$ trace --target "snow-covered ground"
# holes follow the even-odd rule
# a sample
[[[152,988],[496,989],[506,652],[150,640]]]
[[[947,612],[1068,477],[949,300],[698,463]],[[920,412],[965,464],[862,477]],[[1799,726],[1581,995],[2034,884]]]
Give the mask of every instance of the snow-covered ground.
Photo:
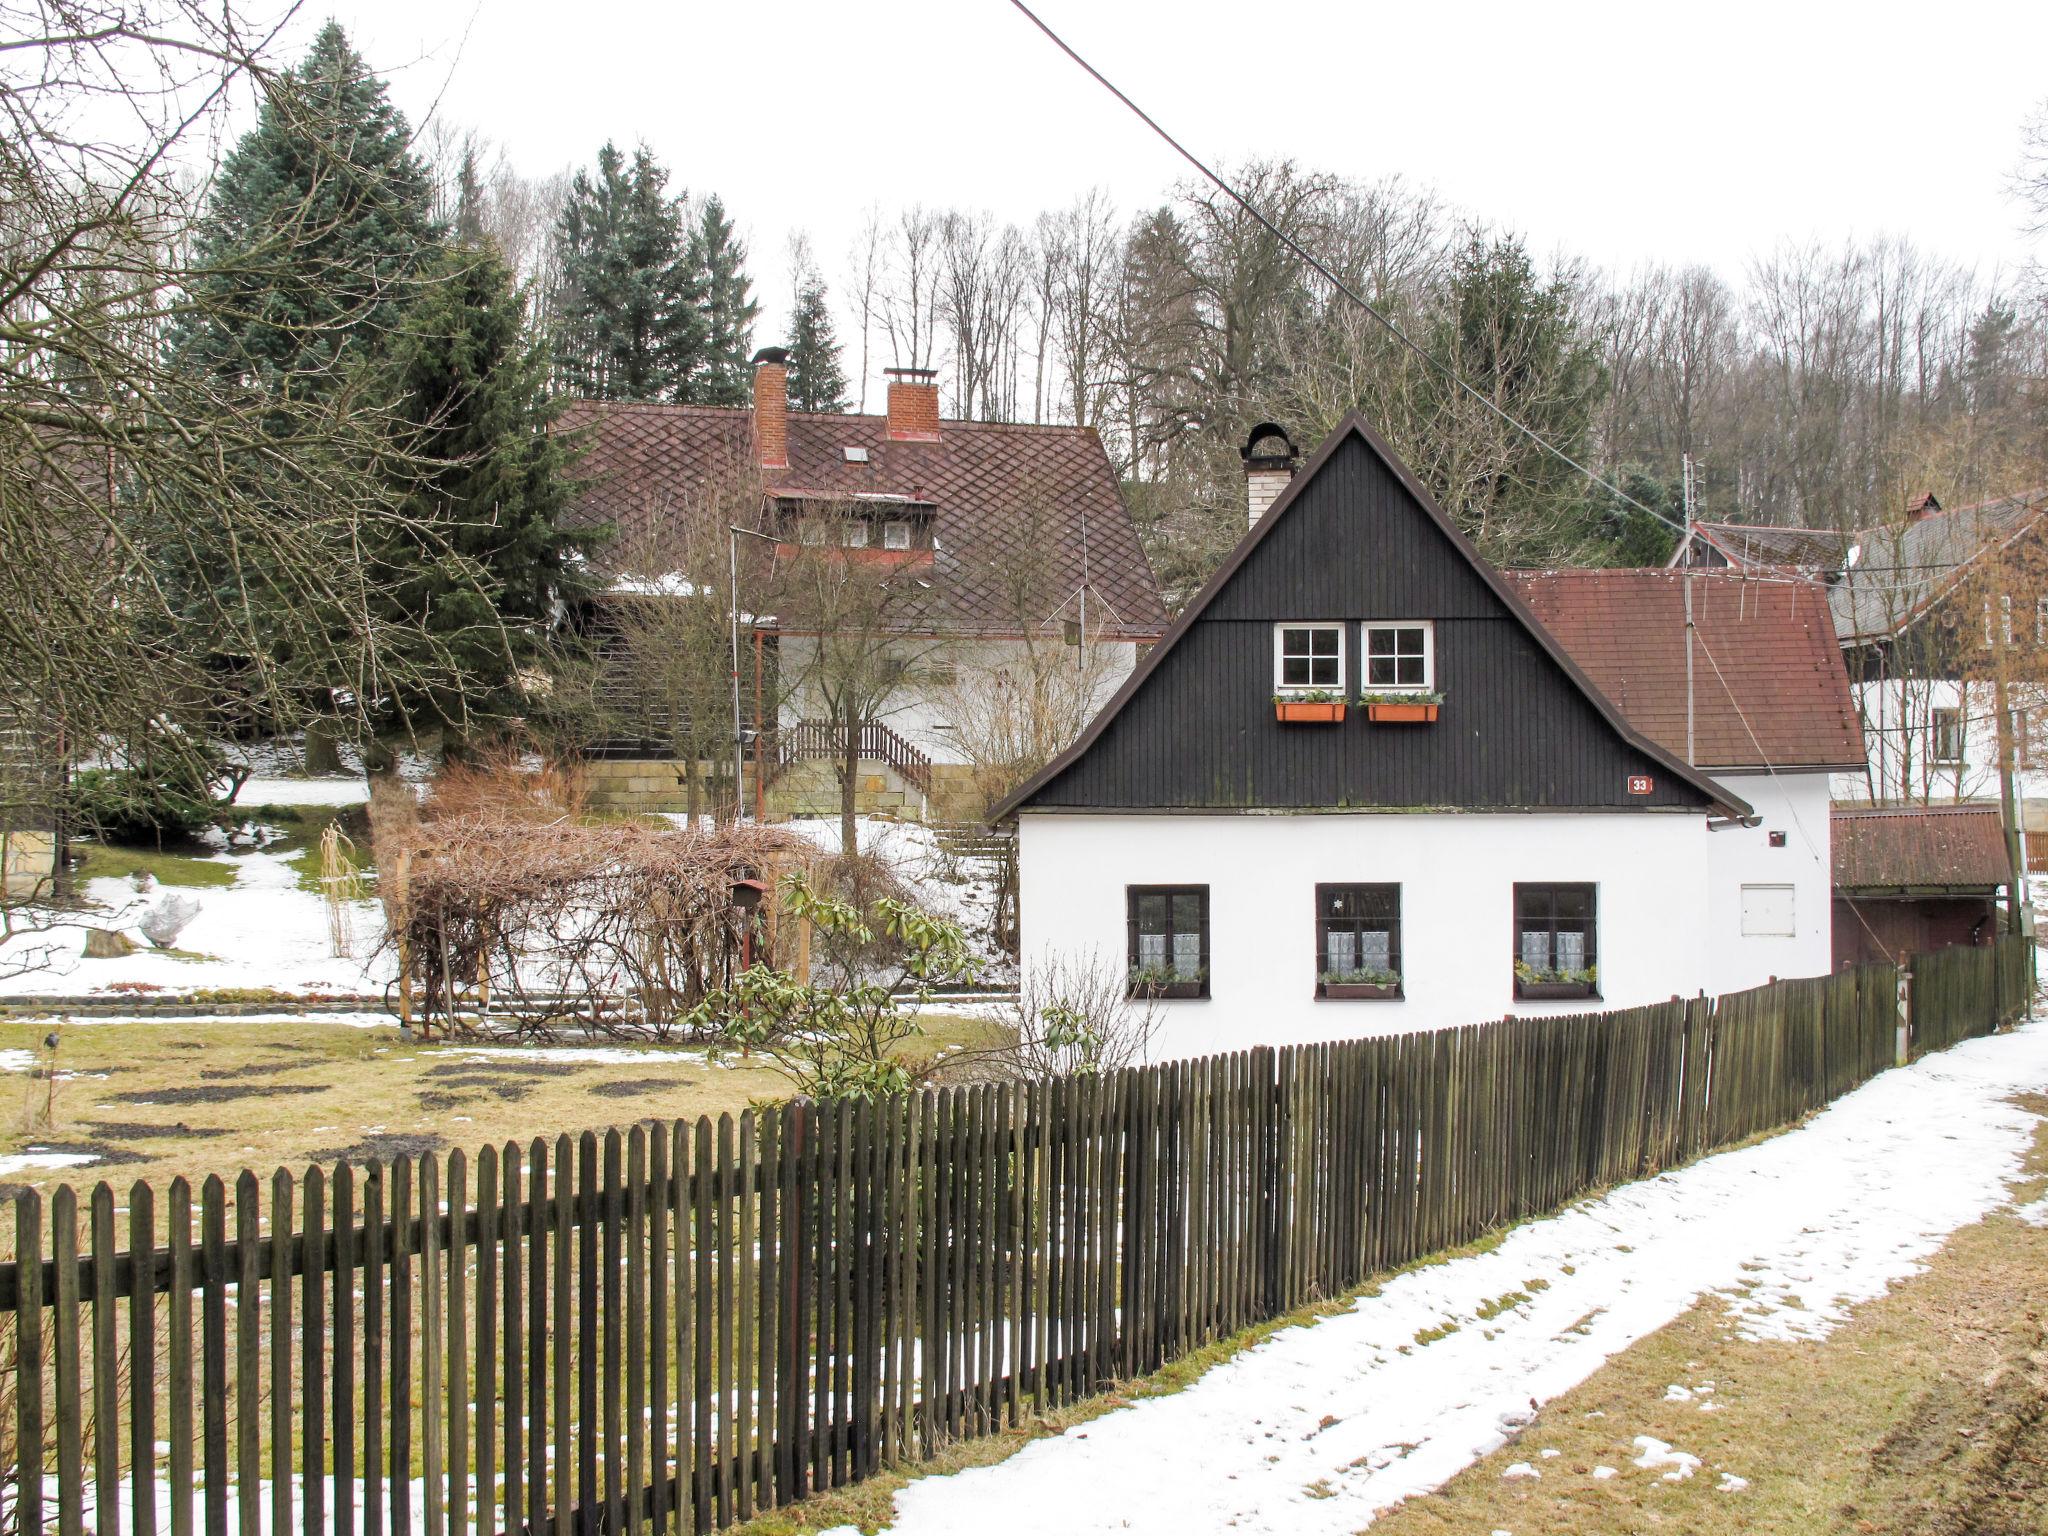
[[[1026,1448],[997,1466],[919,1480],[897,1495],[895,1532],[908,1536],[1230,1531],[1341,1536],[1403,1499],[1434,1489],[1527,1423],[1532,1405],[1560,1394],[1709,1293],[1725,1298],[1729,1334],[1752,1339],[1816,1340],[1932,1255],[1949,1233],[2005,1202],[2037,1120],[2009,1102],[2013,1091],[2048,1086],[2048,1024],[2036,1024],[1886,1073],[1792,1132],[1617,1191],[1515,1230],[1494,1250],[1404,1274],[1345,1313],[1276,1335],[1175,1395],[1143,1401]],[[1647,1480],[1690,1476],[1700,1462],[1688,1448],[1645,1437],[1612,1477]],[[1687,1382],[1666,1395],[1715,1412],[1712,1381]],[[1533,1443],[1515,1475],[1540,1478],[1547,1452]],[[1724,1489],[1742,1485],[1742,1467],[1712,1467]]]
[[[382,907],[372,899],[348,904],[354,958],[336,958],[331,951],[328,908],[322,897],[303,889],[286,856],[254,851],[212,855],[237,871],[233,885],[175,890],[174,894],[196,900],[200,911],[175,942],[177,954],[153,949],[136,926],[148,906],[166,894],[162,887],[141,894],[124,878],[89,881],[83,895],[100,909],[77,925],[63,925],[49,934],[16,941],[22,950],[47,944],[57,952],[50,968],[0,976],[0,995],[100,993],[121,982],[180,992],[201,989],[269,989],[302,994],[379,994],[394,971],[390,956],[375,953],[383,931]],[[139,945],[137,952],[120,958],[86,959],[82,954],[87,926],[121,930]]]

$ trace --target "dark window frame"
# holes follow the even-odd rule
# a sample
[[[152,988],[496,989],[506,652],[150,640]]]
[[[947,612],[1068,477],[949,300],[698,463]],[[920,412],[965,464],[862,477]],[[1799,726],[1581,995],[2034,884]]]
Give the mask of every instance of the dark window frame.
[[[1166,907],[1166,927],[1162,930],[1168,955],[1172,954],[1173,940],[1182,930],[1174,922],[1175,897],[1194,896],[1198,901],[1198,976],[1192,981],[1175,980],[1162,995],[1206,998],[1210,996],[1210,886],[1206,884],[1176,884],[1172,885],[1127,885],[1127,973],[1134,977],[1140,969],[1140,901],[1147,897],[1164,897]],[[1135,996],[1139,990],[1134,983],[1131,990]]]
[[[1517,996],[1576,996],[1599,998],[1599,887],[1597,882],[1567,881],[1517,881],[1512,889],[1511,970]],[[1564,969],[1593,971],[1596,980],[1584,983],[1553,981],[1524,982],[1518,969],[1526,963],[1524,934],[1533,930],[1548,933],[1548,963],[1539,969],[1553,972]],[[1567,967],[1558,965],[1557,940],[1559,932],[1581,932],[1585,942],[1580,965]],[[1560,916],[1560,898],[1568,895],[1585,899],[1586,917]],[[1547,902],[1547,910],[1537,914],[1530,910],[1539,902]],[[1533,990],[1566,987],[1583,989],[1570,992]]]
[[[1930,764],[1936,766],[1955,766],[1964,762],[1966,750],[1964,712],[1960,706],[1931,706],[1929,714],[1928,754]]]
[[[1384,929],[1388,935],[1389,960],[1386,969],[1402,979],[1393,984],[1395,995],[1405,995],[1405,979],[1402,963],[1401,934],[1401,884],[1397,882],[1318,882],[1315,887],[1314,958],[1317,996],[1327,996],[1323,975],[1328,969],[1328,936],[1334,928],[1347,928],[1355,932]],[[1363,913],[1342,917],[1332,916],[1330,908],[1342,893],[1370,893],[1382,899],[1391,898],[1391,918],[1376,918]]]

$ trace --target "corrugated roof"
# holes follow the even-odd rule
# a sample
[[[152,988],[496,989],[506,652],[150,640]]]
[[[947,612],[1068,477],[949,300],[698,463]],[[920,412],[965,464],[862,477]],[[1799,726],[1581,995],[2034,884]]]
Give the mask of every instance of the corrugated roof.
[[[1831,581],[1829,601],[1838,641],[1847,645],[1894,635],[1924,613],[1977,557],[2000,546],[2048,510],[2048,487],[1996,498],[1950,511],[1934,511],[1899,522],[1848,530],[1834,530],[1707,522],[1694,524],[1700,536],[1739,565],[1824,573]]]
[[[890,441],[884,416],[791,413],[788,418],[789,467],[759,471],[768,494],[843,499],[873,495],[901,496],[934,504],[938,551],[931,572],[934,599],[926,619],[941,630],[1012,631],[1017,627],[1018,572],[1029,570],[1042,624],[1072,617],[1086,566],[1091,628],[1100,620],[1114,634],[1153,638],[1168,625],[1159,589],[1098,438],[1088,429],[945,421],[936,442]],[[630,548],[681,510],[695,490],[719,478],[755,473],[751,409],[582,402],[565,411],[562,429],[578,433],[585,451],[575,472],[587,482],[577,512],[586,523],[613,523]],[[848,461],[847,447],[866,449],[865,462]]]
[[[1865,760],[1861,729],[1822,588],[1728,571],[1697,571],[1691,577],[1697,640],[1693,668],[1693,761],[1713,768],[1853,768]],[[1681,757],[1687,749],[1685,574],[1657,568],[1503,572],[1556,640],[1637,731]]]
[[[1835,806],[1831,817],[1834,885],[1840,890],[1872,892],[1941,889],[1983,890],[2006,883],[2009,867],[2000,813],[1996,805],[1974,803],[1934,807]]]

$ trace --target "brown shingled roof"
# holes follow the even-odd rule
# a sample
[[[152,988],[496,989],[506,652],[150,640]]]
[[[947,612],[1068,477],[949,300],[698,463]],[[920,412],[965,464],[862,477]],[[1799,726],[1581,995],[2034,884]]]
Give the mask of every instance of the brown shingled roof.
[[[1693,761],[1711,768],[1852,768],[1865,761],[1861,731],[1823,589],[1807,583],[1768,580],[1737,572],[1695,572],[1691,578],[1697,640],[1693,671]],[[1637,731],[1682,757],[1687,745],[1684,575],[1679,571],[1588,569],[1503,573],[1569,655]]]
[[[1025,561],[1043,562],[1043,624],[1075,616],[1073,600],[1087,575],[1091,627],[1100,620],[1111,634],[1153,639],[1168,625],[1157,584],[1096,433],[1080,428],[944,421],[937,442],[890,441],[884,416],[792,413],[788,417],[789,467],[759,471],[770,495],[840,498],[889,494],[933,503],[938,551],[931,576],[939,609],[930,620],[940,631],[1001,632],[1016,629],[1017,617],[1001,576]],[[565,411],[562,429],[576,433],[584,452],[576,472],[587,484],[577,504],[582,521],[614,524],[629,540],[675,510],[690,490],[721,474],[753,474],[752,411],[744,408],[581,402]],[[848,447],[866,450],[865,462],[849,462]]]
[[[1985,890],[2005,884],[2010,870],[2000,814],[1995,804],[1960,804],[1928,807],[1833,807],[1832,819],[1833,881],[1838,890],[1867,893],[1942,890]]]

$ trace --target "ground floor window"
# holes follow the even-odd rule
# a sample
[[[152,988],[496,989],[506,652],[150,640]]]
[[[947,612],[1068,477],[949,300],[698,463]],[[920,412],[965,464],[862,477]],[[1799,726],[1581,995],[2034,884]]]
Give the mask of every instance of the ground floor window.
[[[1209,956],[1209,887],[1199,886],[1127,886],[1130,981],[1132,992],[1166,996],[1207,996]]]
[[[1517,883],[1514,888],[1515,914],[1514,974],[1518,996],[1597,996],[1598,968],[1597,943],[1597,887],[1589,883]]]
[[[1400,885],[1319,883],[1316,887],[1316,938],[1318,993],[1325,996],[1398,996],[1401,983],[1400,920]]]

